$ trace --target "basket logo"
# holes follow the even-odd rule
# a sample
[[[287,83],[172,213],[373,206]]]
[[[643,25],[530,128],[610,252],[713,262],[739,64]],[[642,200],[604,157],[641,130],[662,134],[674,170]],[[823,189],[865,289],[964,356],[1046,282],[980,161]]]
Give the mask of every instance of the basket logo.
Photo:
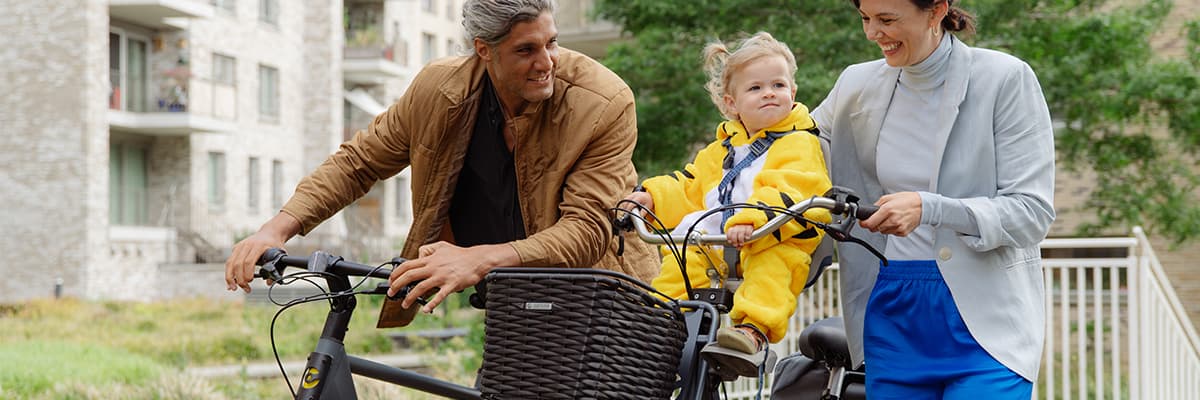
[[[320,371],[316,368],[309,368],[306,372],[303,378],[302,387],[304,389],[311,389],[317,386],[320,382],[320,377],[319,379]]]
[[[524,305],[524,309],[528,310],[539,311],[551,311],[553,308],[553,303],[543,302],[525,302]]]

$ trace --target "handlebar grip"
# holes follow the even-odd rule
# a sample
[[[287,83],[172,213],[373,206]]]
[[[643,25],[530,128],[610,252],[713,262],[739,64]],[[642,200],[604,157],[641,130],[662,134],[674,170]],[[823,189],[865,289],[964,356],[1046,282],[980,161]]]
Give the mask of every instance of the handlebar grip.
[[[856,207],[855,217],[860,220],[864,220],[869,218],[878,211],[879,207],[875,205],[871,204],[858,204],[857,209]]]
[[[259,259],[256,263],[258,265],[263,265],[271,261],[276,259],[281,256],[286,255],[286,252],[281,249],[277,248],[269,248],[261,255]]]
[[[387,296],[388,299],[397,301],[402,300],[422,281],[418,280],[410,283],[398,290],[395,295],[391,296]],[[427,299],[420,297],[416,299],[417,304],[423,305],[427,304]]]

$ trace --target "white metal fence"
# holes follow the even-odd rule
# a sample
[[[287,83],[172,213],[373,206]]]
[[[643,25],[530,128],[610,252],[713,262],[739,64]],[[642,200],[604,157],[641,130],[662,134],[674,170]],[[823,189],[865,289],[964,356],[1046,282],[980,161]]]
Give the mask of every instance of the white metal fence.
[[[1032,399],[1108,399],[1159,400],[1200,398],[1200,338],[1175,294],[1154,252],[1141,229],[1135,228],[1130,238],[1048,239],[1042,243],[1042,249],[1124,249],[1127,256],[1106,258],[1047,258],[1043,262],[1046,286],[1046,341],[1041,372]],[[798,333],[811,322],[841,313],[837,292],[839,276],[835,265],[811,288],[803,293],[785,340],[771,347],[782,356],[797,352]],[[730,399],[755,399],[759,385],[755,379],[741,379],[726,386]],[[764,384],[762,398],[769,398],[770,377]]]

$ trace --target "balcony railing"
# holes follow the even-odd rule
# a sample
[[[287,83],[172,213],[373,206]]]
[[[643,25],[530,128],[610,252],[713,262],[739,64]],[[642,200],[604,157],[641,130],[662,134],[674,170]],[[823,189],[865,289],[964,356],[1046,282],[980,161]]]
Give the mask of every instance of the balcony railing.
[[[352,84],[371,85],[383,83],[386,79],[397,78],[402,78],[413,73],[409,67],[408,46],[407,41],[397,39],[391,43],[347,43],[343,56],[343,72],[345,81]]]
[[[172,136],[211,132],[229,132],[236,129],[236,88],[228,85],[215,85],[208,80],[192,77],[185,86],[175,86],[172,95],[157,97],[156,104],[150,105],[147,112],[134,112],[109,109],[108,114],[109,129],[155,136]]]

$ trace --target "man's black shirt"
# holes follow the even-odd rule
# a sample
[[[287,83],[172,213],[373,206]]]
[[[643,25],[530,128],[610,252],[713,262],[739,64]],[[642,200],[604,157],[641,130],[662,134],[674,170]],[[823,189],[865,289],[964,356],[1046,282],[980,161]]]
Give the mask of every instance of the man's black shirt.
[[[503,134],[505,116],[489,77],[485,74],[478,112],[450,208],[449,217],[456,244],[464,247],[485,244],[504,243],[526,237],[518,199],[515,168],[512,152],[508,150]]]

